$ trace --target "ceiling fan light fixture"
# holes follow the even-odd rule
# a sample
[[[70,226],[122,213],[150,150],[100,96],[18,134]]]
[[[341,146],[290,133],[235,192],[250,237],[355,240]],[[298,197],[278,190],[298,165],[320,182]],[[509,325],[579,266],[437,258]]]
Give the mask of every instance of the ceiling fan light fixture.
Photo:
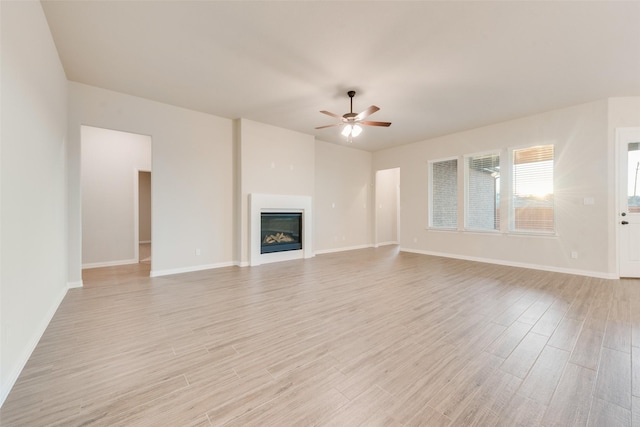
[[[353,137],[357,137],[362,131],[362,127],[357,124],[349,124],[345,125],[341,133],[343,136],[351,138]]]

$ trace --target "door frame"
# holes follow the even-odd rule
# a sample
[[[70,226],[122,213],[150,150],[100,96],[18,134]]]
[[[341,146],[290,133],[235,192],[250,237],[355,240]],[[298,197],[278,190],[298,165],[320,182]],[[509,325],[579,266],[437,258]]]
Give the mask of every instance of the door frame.
[[[621,242],[619,222],[621,221],[620,216],[622,207],[621,194],[620,190],[622,185],[621,180],[621,171],[622,165],[620,164],[623,148],[623,140],[625,144],[636,135],[640,136],[640,126],[635,127],[620,127],[615,129],[615,180],[615,211],[614,215],[615,225],[615,239],[616,269],[616,274],[619,279],[621,276],[620,272],[621,252]]]
[[[140,235],[139,212],[139,202],[140,198],[139,191],[139,176],[140,172],[147,172],[151,174],[151,170],[140,169],[138,168],[134,168],[133,190],[134,206],[133,212],[134,218],[134,259],[136,260],[136,264],[140,262],[139,246],[140,244],[139,233]],[[153,215],[153,210],[151,210],[151,215]]]

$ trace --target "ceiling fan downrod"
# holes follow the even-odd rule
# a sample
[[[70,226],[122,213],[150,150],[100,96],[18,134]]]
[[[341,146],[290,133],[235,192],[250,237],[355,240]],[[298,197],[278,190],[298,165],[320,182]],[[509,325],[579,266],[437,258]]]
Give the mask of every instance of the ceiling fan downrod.
[[[347,92],[347,93],[350,98],[350,112],[343,115],[344,118],[348,120],[351,119],[355,118],[356,115],[357,117],[357,114],[353,113],[353,97],[355,96],[356,92],[352,90]]]

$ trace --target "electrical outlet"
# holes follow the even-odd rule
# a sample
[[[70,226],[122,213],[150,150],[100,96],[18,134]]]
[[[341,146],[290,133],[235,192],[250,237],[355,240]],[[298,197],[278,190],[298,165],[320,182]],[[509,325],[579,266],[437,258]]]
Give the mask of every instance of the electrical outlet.
[[[198,249],[195,249],[195,254],[196,256],[200,256],[201,255],[201,251],[200,248],[196,248]]]
[[[578,252],[576,251],[572,251],[571,254],[571,258],[573,259],[577,259],[578,257]]]

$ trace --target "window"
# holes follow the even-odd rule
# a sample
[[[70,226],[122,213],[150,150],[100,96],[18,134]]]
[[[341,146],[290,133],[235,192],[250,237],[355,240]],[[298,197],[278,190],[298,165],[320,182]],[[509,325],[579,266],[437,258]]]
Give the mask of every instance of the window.
[[[640,164],[640,143],[636,142],[628,143],[628,169],[627,167],[628,175],[628,211],[632,213],[640,213],[640,188],[638,184],[639,180]]]
[[[511,231],[528,232],[554,232],[554,193],[553,180],[554,148],[553,144],[513,150],[512,189],[511,218]]]
[[[466,191],[465,197],[466,205],[465,228],[472,230],[500,230],[500,224],[499,210],[500,202],[500,157],[499,153],[492,153],[490,154],[469,156],[465,158],[465,163],[466,169],[465,173],[466,183],[465,187]]]
[[[436,161],[430,163],[430,217],[429,226],[434,228],[453,229],[457,229],[457,159],[450,159],[452,160]]]

